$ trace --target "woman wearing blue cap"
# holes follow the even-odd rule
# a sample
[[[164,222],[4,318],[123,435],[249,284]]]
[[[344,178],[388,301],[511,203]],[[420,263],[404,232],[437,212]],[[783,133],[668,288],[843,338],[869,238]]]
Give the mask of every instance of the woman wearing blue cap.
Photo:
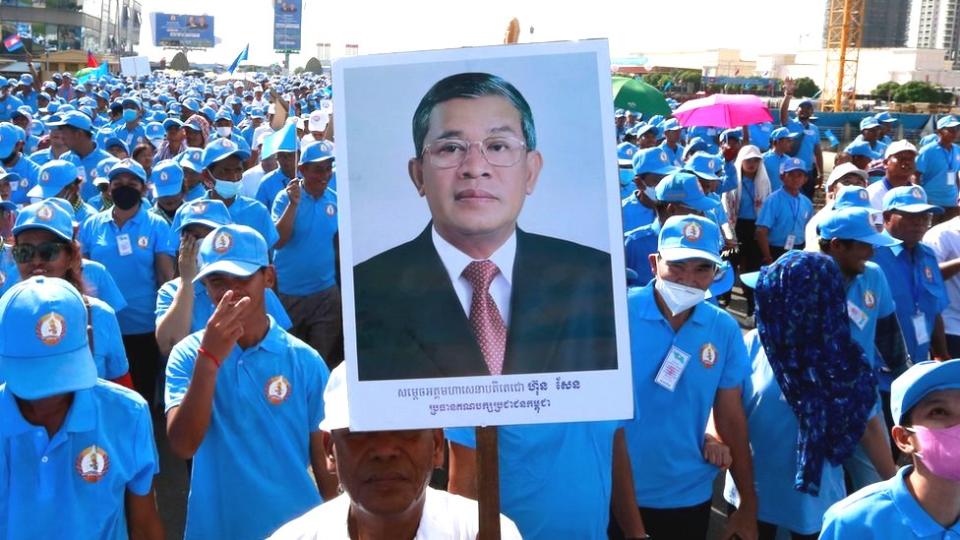
[[[825,516],[822,539],[953,539],[960,538],[960,358],[943,362],[924,361],[913,366],[892,382],[890,407],[895,425],[891,430],[894,443],[912,462],[891,479],[868,486],[831,507]]]
[[[87,336],[87,309],[79,292],[65,280],[40,276],[18,283],[0,299],[0,379],[6,382],[0,386],[0,449],[0,539],[67,538],[125,539],[129,537],[162,540],[163,527],[156,508],[153,481],[159,467],[149,410],[144,400],[131,391],[98,379]]]

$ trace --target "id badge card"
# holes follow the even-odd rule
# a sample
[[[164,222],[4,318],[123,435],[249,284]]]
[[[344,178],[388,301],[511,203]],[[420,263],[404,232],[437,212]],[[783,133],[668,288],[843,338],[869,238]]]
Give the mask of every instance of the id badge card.
[[[118,252],[120,256],[127,256],[133,253],[131,242],[128,234],[121,234],[116,237],[117,242]]]
[[[674,391],[678,382],[682,375],[690,358],[690,354],[683,351],[675,346],[672,346],[668,352],[658,373],[655,380],[657,384],[670,391]]]
[[[930,340],[929,332],[925,315],[919,312],[911,316],[911,320],[915,334],[917,343],[919,345],[927,344]]]
[[[786,237],[786,239],[784,245],[784,249],[788,251],[793,249],[795,244],[796,239],[796,235],[791,234]]]
[[[862,310],[854,303],[848,300],[847,303],[848,315],[851,320],[859,329],[863,330],[869,321],[869,315]]]

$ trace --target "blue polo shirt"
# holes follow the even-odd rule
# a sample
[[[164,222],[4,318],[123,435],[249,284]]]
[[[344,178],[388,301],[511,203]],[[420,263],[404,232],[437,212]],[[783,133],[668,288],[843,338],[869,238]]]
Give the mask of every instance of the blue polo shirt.
[[[169,225],[160,217],[149,213],[142,204],[139,211],[119,229],[113,219],[112,209],[99,212],[81,225],[79,236],[84,255],[103,264],[123,293],[127,306],[116,314],[123,334],[128,335],[151,333],[155,328],[154,319],[157,291],[156,275],[154,262],[157,255],[174,256],[175,252],[168,250],[170,233]],[[122,255],[117,241],[125,236],[131,252]]]
[[[266,207],[270,211],[272,211],[272,206],[279,192],[285,188],[291,179],[284,174],[279,166],[265,175],[260,181],[255,197],[255,199]]]
[[[263,539],[286,522],[323,502],[315,482],[307,470],[310,463],[310,434],[317,431],[324,412],[322,394],[329,375],[327,366],[315,350],[281,329],[271,317],[269,330],[261,342],[245,350],[238,346],[224,359],[217,376],[209,427],[193,459],[184,539]],[[166,371],[166,412],[180,405],[189,386],[204,330],[185,337],[170,353]]]
[[[98,262],[87,259],[82,259],[82,271],[86,294],[93,296],[105,302],[116,312],[124,309],[127,304],[126,300],[112,277],[104,265]]]
[[[771,150],[762,155],[763,165],[770,181],[771,188],[771,192],[778,190],[782,188],[782,181],[780,175],[780,167],[790,156],[785,154],[780,155]]]
[[[12,94],[10,94],[4,99],[0,100],[0,121],[11,121],[12,115],[17,109],[23,105],[22,101]]]
[[[80,170],[80,174],[84,179],[80,189],[81,198],[87,201],[100,194],[98,190],[94,184],[94,180],[97,176],[97,166],[105,159],[114,157],[102,149],[96,146],[90,153],[82,157],[74,152],[69,151],[60,158],[70,161],[77,165]]]
[[[745,220],[757,220],[757,209],[755,205],[756,184],[754,179],[745,176],[740,180],[741,192],[741,196],[739,200],[739,207],[737,213],[737,218]]]
[[[73,401],[61,429],[51,438],[43,427],[32,425],[22,417],[13,395],[4,386],[0,387],[0,481],[4,489],[0,494],[0,539],[68,538],[127,539],[128,533],[125,512],[125,496],[128,492],[141,497],[150,493],[154,476],[160,471],[148,405],[135,392],[101,380],[93,388],[75,392]]]
[[[336,284],[334,237],[338,230],[337,199],[328,189],[318,198],[311,195],[303,188],[297,209],[291,237],[284,246],[275,250],[274,259],[277,276],[277,290],[283,294],[298,296],[306,296],[328,289]],[[276,223],[290,204],[286,190],[280,190],[273,204],[272,218]]]
[[[770,147],[770,136],[773,129],[773,125],[770,121],[758,124],[753,124],[749,126],[750,144],[757,146],[761,152],[766,152]]]
[[[194,287],[193,312],[190,333],[204,329],[216,307],[202,283],[196,283]],[[181,278],[177,277],[163,284],[158,291],[155,314],[157,324],[159,324],[159,319],[170,310],[175,296],[181,285]],[[292,323],[282,304],[273,289],[266,289],[264,298],[266,313],[275,319],[281,328],[288,329],[292,327]]]
[[[147,141],[145,129],[141,122],[138,122],[133,129],[129,129],[125,123],[120,123],[113,132],[113,135],[125,142],[131,154],[137,145]]]
[[[502,426],[498,428],[501,512],[512,519],[525,539],[573,539],[606,540],[612,487],[613,436],[620,422],[596,422]],[[448,440],[470,448],[476,448],[475,428],[454,428],[445,430]]]
[[[28,156],[38,167],[54,159],[50,147],[45,149],[36,151],[32,153]]]
[[[89,297],[93,339],[93,354],[97,369],[98,377],[111,380],[119,378],[129,371],[129,364],[123,344],[119,325],[114,310],[104,302],[96,298]]]
[[[203,198],[207,193],[207,191],[204,186],[202,182],[198,182],[194,187],[187,191],[184,198],[184,202],[190,202],[197,199]]]
[[[800,147],[795,157],[802,159],[808,166],[808,171],[815,170],[815,149],[819,144],[819,129],[813,122],[809,122],[806,127],[798,120],[792,119],[787,122],[786,127],[793,133],[803,133],[803,137],[800,143]]]
[[[876,263],[868,261],[865,265],[865,271],[852,280],[846,283],[847,293],[847,309],[850,320],[851,337],[862,347],[869,363],[874,369],[878,368],[874,343],[877,321],[894,313],[895,309],[893,298],[886,278],[882,270]]]
[[[716,193],[710,193],[705,196],[716,201],[718,204],[715,208],[705,211],[703,216],[708,218],[716,224],[718,228],[722,228],[723,225],[728,223],[728,217],[724,206],[721,202],[720,196]]]
[[[947,207],[956,207],[958,198],[957,177],[957,172],[960,168],[960,147],[953,143],[949,150],[940,145],[939,141],[934,141],[922,147],[919,151],[916,162],[917,173],[921,174],[920,181],[927,194],[929,204]]]
[[[721,182],[717,190],[718,195],[729,191],[736,189],[738,181],[738,177],[736,169],[735,160],[725,161],[720,175],[721,177]]]
[[[9,168],[3,167],[9,172],[13,172],[19,175],[21,179],[19,183],[10,182],[11,191],[10,200],[16,204],[21,205],[29,204],[30,201],[27,195],[30,189],[36,185],[39,177],[39,166],[37,165],[25,155],[21,153],[15,165]]]
[[[830,506],[846,496],[843,468],[825,461],[820,482],[820,496],[811,496],[794,488],[797,465],[797,445],[799,426],[795,414],[784,397],[760,341],[757,331],[753,330],[744,337],[752,364],[752,374],[744,381],[743,401],[748,423],[751,451],[754,463],[754,480],[758,501],[758,520],[779,525],[797,533],[806,535],[818,533],[824,514]],[[728,470],[723,497],[731,504],[739,506],[739,494]]]
[[[882,269],[888,284],[893,284],[891,290],[897,316],[910,357],[914,363],[929,359],[930,339],[932,335],[936,317],[949,305],[945,286],[940,272],[936,255],[929,246],[921,243],[916,245],[912,251],[907,249],[903,245],[875,248],[873,260]],[[919,344],[914,320],[918,315],[922,316],[926,331],[926,342]]]
[[[658,252],[658,238],[661,227],[660,221],[655,218],[650,224],[642,226],[627,233],[625,237],[625,261],[626,267],[634,271],[637,276],[637,283],[646,285],[654,277],[649,262],[649,255]]]
[[[676,149],[671,148],[669,144],[665,141],[658,146],[667,154],[670,163],[675,166],[679,167],[683,167],[683,160],[684,146],[678,143],[677,144]]]
[[[893,478],[867,486],[832,506],[825,516],[820,540],[872,539],[925,540],[947,540],[960,538],[960,521],[947,529],[934,520],[920,505],[907,486],[904,479],[914,470],[911,464],[902,468]]]
[[[635,187],[632,194],[621,200],[623,221],[623,228],[625,235],[635,229],[649,224],[656,219],[655,210],[647,207],[642,204],[637,196]]]
[[[763,203],[756,221],[756,226],[768,228],[768,245],[783,248],[789,235],[794,235],[794,246],[801,246],[805,240],[805,227],[813,213],[813,206],[810,200],[800,192],[795,197],[781,188],[771,194]]]
[[[22,103],[30,108],[33,114],[36,114],[38,110],[38,98],[39,92],[31,88],[28,92],[20,92],[16,94],[16,97],[21,100]]]
[[[266,206],[253,199],[238,194],[232,203],[228,205],[228,211],[234,223],[249,226],[261,234],[264,238],[269,250],[279,240],[279,234]],[[179,246],[179,236],[175,234],[177,249]],[[202,198],[211,199],[209,191]]]
[[[704,459],[702,450],[705,429],[718,390],[739,387],[750,374],[750,365],[740,330],[734,319],[720,308],[706,302],[698,304],[678,332],[674,332],[656,305],[653,283],[628,291],[628,304],[634,397],[634,418],[624,422],[627,443],[630,453],[638,507],[679,508],[703,503],[711,498],[712,486],[719,469]],[[670,350],[689,355],[684,368],[672,391],[655,382]]]

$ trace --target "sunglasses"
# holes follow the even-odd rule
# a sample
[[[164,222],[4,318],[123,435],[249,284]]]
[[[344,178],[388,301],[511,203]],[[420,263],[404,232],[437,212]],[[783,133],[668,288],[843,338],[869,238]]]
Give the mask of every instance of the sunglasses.
[[[11,252],[14,259],[17,263],[27,263],[32,261],[35,256],[39,256],[42,262],[48,262],[58,258],[68,244],[61,242],[46,242],[38,245],[26,244],[18,244],[13,247]]]

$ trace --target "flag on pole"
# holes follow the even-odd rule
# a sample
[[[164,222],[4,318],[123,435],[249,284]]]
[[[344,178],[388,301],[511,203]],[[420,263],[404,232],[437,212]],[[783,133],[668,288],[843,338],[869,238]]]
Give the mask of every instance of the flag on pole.
[[[99,67],[99,64],[91,51],[87,50],[87,57],[86,66],[89,67],[95,68]]]
[[[96,81],[109,75],[108,65],[105,61],[104,63],[95,68],[85,68],[87,71],[81,75],[78,71],[78,76],[77,83],[82,84],[89,80]]]
[[[24,47],[22,43],[20,35],[16,33],[6,38],[3,42],[8,52],[13,52],[20,49]]]
[[[840,142],[837,138],[835,134],[833,134],[831,130],[826,130],[824,134],[830,143],[831,147],[836,147],[839,143]]]
[[[249,45],[248,43],[245,47],[233,62],[228,69],[228,72],[231,74],[235,71],[241,61],[247,60],[248,56]]]
[[[297,147],[297,134],[296,129],[297,121],[289,120],[286,125],[279,130],[265,137],[261,149],[261,159],[266,159],[274,155],[279,151],[295,151]]]

